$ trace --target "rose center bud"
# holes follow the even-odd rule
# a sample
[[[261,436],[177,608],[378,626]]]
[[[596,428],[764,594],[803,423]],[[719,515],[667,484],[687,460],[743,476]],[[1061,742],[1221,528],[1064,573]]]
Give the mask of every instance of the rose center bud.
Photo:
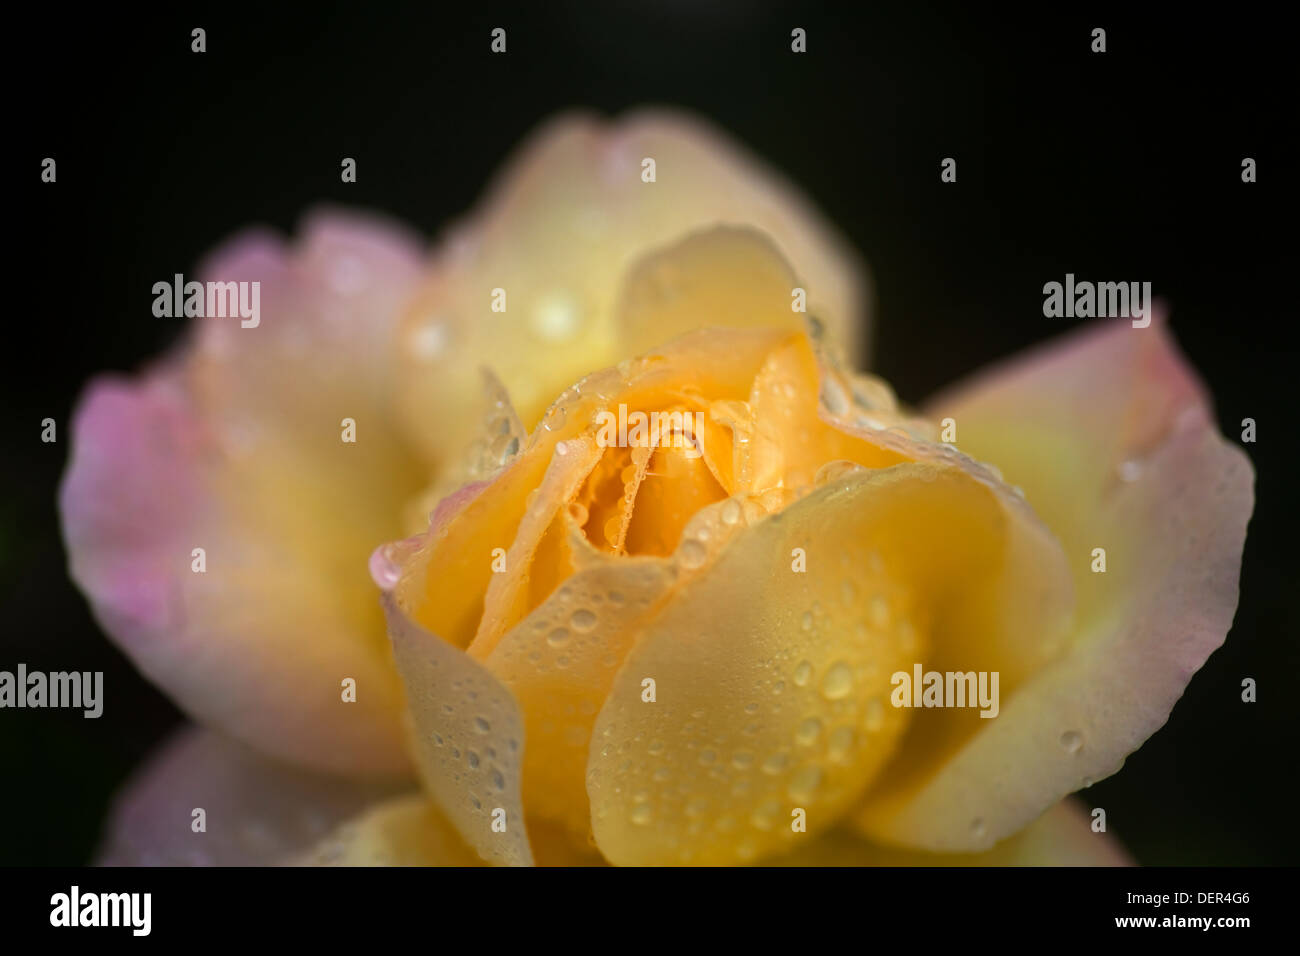
[[[575,498],[586,518],[581,527],[589,542],[598,549],[614,554],[667,556],[674,553],[689,519],[703,508],[727,497],[726,491],[713,474],[703,455],[706,442],[719,446],[714,457],[731,454],[729,437],[704,434],[703,415],[680,403],[669,408],[621,416],[631,424],[625,429],[621,420],[618,435],[603,434],[627,442],[607,447]]]

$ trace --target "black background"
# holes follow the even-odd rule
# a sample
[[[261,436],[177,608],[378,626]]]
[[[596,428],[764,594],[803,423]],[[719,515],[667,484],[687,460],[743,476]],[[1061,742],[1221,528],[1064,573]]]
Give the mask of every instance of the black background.
[[[181,324],[150,315],[152,282],[191,268],[218,241],[254,222],[289,230],[321,199],[384,210],[430,236],[471,207],[498,163],[536,122],[564,107],[589,106],[611,114],[642,104],[678,105],[701,113],[757,152],[812,197],[869,261],[878,285],[873,367],[913,403],[964,373],[1073,325],[1041,316],[1043,282],[1064,276],[1148,279],[1172,308],[1172,330],[1214,394],[1224,435],[1239,438],[1241,418],[1256,418],[1257,509],[1247,539],[1239,613],[1226,644],[1196,677],[1166,727],[1086,797],[1143,864],[1294,863],[1300,854],[1295,805],[1297,636],[1293,421],[1296,347],[1290,241],[1282,191],[1293,155],[1276,144],[1296,117],[1285,30],[1255,7],[1230,7],[1198,19],[1105,11],[1011,13],[904,6],[891,10],[677,0],[663,3],[480,5],[465,13],[436,3],[396,12],[359,5],[288,12],[264,7],[82,13],[48,5],[9,29],[6,168],[11,219],[4,377],[4,465],[0,501],[0,668],[105,670],[106,714],[94,722],[68,711],[0,711],[0,863],[75,864],[91,858],[110,794],[181,716],[104,638],[66,574],[53,496],[66,459],[69,412],[86,380],[101,370],[134,370],[173,341]],[[359,183],[339,182],[340,157],[358,158]],[[958,184],[940,184],[939,160],[958,158]],[[1258,704],[1239,702],[1242,677],[1260,681]],[[508,54],[489,53],[489,31],[507,28]],[[42,157],[57,158],[58,184],[39,182]],[[40,419],[58,419],[59,443],[40,442]],[[790,53],[791,27],[808,30],[808,53]],[[207,29],[208,53],[190,53],[192,27]],[[1090,30],[1107,28],[1108,52],[1090,53]],[[1241,183],[1242,157],[1257,159],[1259,183]]]

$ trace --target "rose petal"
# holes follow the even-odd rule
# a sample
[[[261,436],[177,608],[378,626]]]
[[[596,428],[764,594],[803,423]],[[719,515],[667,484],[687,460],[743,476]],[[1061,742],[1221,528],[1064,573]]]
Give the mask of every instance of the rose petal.
[[[850,472],[733,537],[701,575],[682,584],[646,624],[619,672],[593,730],[587,783],[596,840],[603,854],[615,864],[728,863],[758,859],[789,847],[791,813],[804,809],[809,832],[825,831],[857,800],[893,755],[913,714],[890,706],[891,674],[923,659],[942,669],[1002,669],[1013,684],[1027,664],[1022,655],[1035,640],[1045,645],[1068,598],[1064,564],[1035,527],[984,484],[954,465],[920,463]],[[937,760],[975,732],[981,720],[974,711],[936,713],[906,740]],[[1005,591],[1012,582],[1035,599],[1027,602],[989,601],[988,595]],[[925,774],[925,761],[893,761],[890,774]],[[656,681],[657,699],[649,703],[642,695],[646,678]],[[803,549],[807,572],[796,570],[797,549]]]
[[[268,865],[310,846],[332,827],[370,803],[396,792],[398,785],[354,780],[297,769],[267,758],[238,743],[209,731],[188,727],[176,733],[136,773],[114,800],[99,858],[101,866]],[[204,832],[194,832],[195,809],[204,810]]]
[[[870,843],[844,828],[813,839],[786,855],[766,862],[770,866],[847,867],[854,866],[921,867],[944,866],[1129,866],[1133,862],[1116,839],[1108,834],[1091,831],[1091,816],[1076,801],[1066,800],[1057,804],[1018,833],[985,852],[965,854],[937,854],[906,850]]]
[[[291,865],[330,866],[423,866],[476,867],[485,864],[464,842],[457,831],[423,794],[414,794],[378,803],[340,826],[305,853],[285,860]]]
[[[410,766],[400,731],[401,694],[363,556],[400,531],[400,504],[416,489],[418,472],[388,427],[386,343],[399,302],[415,280],[418,251],[401,235],[359,216],[322,216],[309,221],[299,246],[284,250],[261,235],[233,244],[206,272],[208,280],[261,281],[261,322],[243,329],[237,319],[201,318],[194,343],[136,385],[112,377],[93,384],[74,417],[72,458],[59,496],[72,576],[86,594],[101,624],[143,671],[196,719],[280,757],[320,768],[362,773],[399,771]],[[357,443],[340,441],[344,417],[356,421]],[[340,699],[345,677],[358,682],[355,704]],[[195,547],[206,551],[206,573],[191,571]]]
[[[514,397],[526,427],[531,428],[555,393],[593,369],[608,366],[639,350],[621,340],[616,305],[620,281],[640,256],[714,224],[750,225],[766,233],[803,278],[810,307],[849,348],[857,347],[864,322],[863,269],[828,224],[788,186],[713,129],[675,113],[634,113],[611,125],[582,114],[561,117],[538,130],[501,174],[481,213],[451,237],[435,274],[405,319],[402,340],[406,360],[399,386],[409,424],[434,462],[458,454],[464,442],[454,423],[470,420],[473,377],[479,364],[491,364]],[[432,408],[442,411],[443,432],[433,433],[420,429]],[[656,159],[656,182],[642,182],[642,159]],[[506,291],[505,312],[492,311],[495,289]],[[784,289],[784,309],[790,310],[790,288]]]
[[[523,721],[511,692],[470,655],[432,634],[411,619],[393,592],[384,592],[383,601],[398,669],[406,686],[417,764],[427,792],[445,819],[481,858],[495,864],[530,865],[532,861],[520,793],[521,763],[524,744]]]
[[[1069,554],[1080,599],[1080,623],[1067,655],[1035,677],[1003,705],[1002,712],[924,785],[889,807],[868,807],[861,820],[872,837],[901,845],[950,850],[978,849],[1016,830],[1064,795],[1118,770],[1124,758],[1162,725],[1193,674],[1223,640],[1235,610],[1244,531],[1253,506],[1253,474],[1245,455],[1216,434],[1199,385],[1158,320],[1145,330],[1119,323],[1091,327],[933,402],[932,416],[955,418],[960,447],[1000,466],[1062,539]],[[1106,548],[1107,572],[1091,573],[1092,548]]]
[[[800,282],[769,236],[750,228],[719,226],[698,231],[638,259],[623,281],[616,308],[619,338],[627,354],[640,354],[702,326],[739,328],[765,327],[794,332],[804,329],[801,313],[792,311],[792,291]]]

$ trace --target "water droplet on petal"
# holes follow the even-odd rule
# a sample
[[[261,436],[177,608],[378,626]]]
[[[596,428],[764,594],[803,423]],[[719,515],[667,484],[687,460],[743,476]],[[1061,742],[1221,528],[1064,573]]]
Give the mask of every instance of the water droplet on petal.
[[[720,519],[725,524],[731,526],[737,525],[743,516],[743,510],[739,502],[733,499],[728,499],[723,505],[720,512]]]
[[[821,730],[821,721],[815,717],[810,717],[801,722],[796,729],[794,737],[797,744],[806,747],[811,746],[816,742]]]
[[[852,688],[852,673],[848,665],[841,661],[832,665],[823,678],[821,688],[822,695],[831,701],[848,696]]]
[[[879,731],[883,725],[885,716],[884,706],[879,697],[869,699],[865,706],[864,727],[870,732]]]
[[[682,543],[678,552],[678,559],[682,566],[688,569],[693,569],[701,567],[707,559],[707,551],[703,545],[693,538]]]
[[[792,776],[788,785],[787,793],[790,798],[797,801],[803,801],[812,796],[820,785],[823,775],[822,769],[814,765],[803,767]]]

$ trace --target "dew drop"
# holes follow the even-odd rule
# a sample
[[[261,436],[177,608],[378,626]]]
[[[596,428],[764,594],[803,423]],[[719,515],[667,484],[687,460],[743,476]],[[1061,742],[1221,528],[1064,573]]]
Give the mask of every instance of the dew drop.
[[[743,510],[739,502],[733,499],[728,499],[723,505],[720,511],[720,518],[723,523],[729,526],[733,526],[738,524],[743,516]]]
[[[434,317],[418,327],[412,334],[410,338],[410,345],[417,358],[424,361],[428,361],[436,358],[444,352],[448,343],[448,335],[446,325]]]
[[[796,686],[803,687],[807,685],[811,679],[813,670],[811,663],[806,660],[802,660],[796,667],[793,673],[793,680]]]
[[[756,808],[750,816],[750,823],[754,828],[765,832],[771,830],[774,824],[776,816],[780,811],[780,806],[773,802],[769,801]]]
[[[851,727],[840,727],[832,732],[828,740],[828,756],[837,763],[845,760],[853,748],[855,741],[855,734]]]
[[[814,486],[821,487],[867,470],[859,464],[845,460],[835,460],[821,466],[814,477]]]
[[[606,541],[612,545],[616,543],[622,530],[622,517],[615,516],[608,519],[605,523],[603,531]]]
[[[852,673],[848,665],[841,661],[832,665],[823,678],[821,685],[822,695],[829,700],[834,700],[846,697],[852,689]]]
[[[556,627],[547,636],[547,643],[552,647],[558,647],[563,645],[570,639],[570,633],[565,627]]]
[[[1067,731],[1062,734],[1060,738],[1060,744],[1069,754],[1076,754],[1082,749],[1083,742],[1081,734],[1076,731]]]
[[[487,734],[490,730],[490,723],[484,718],[480,716],[476,716],[474,721],[476,730],[480,733]]]
[[[800,624],[801,629],[805,631],[810,631],[813,626],[813,617],[811,611],[805,611],[801,617]]]
[[[639,826],[644,826],[649,824],[653,818],[653,809],[648,803],[642,803],[637,805],[631,810],[630,817],[631,822]]]
[[[845,578],[841,584],[841,599],[843,604],[848,607],[851,607],[856,598],[856,586],[851,579]]]
[[[890,620],[890,609],[888,603],[883,596],[877,595],[872,598],[870,605],[870,616],[872,624],[878,629],[884,630],[889,626]]]
[[[567,415],[565,406],[557,403],[550,408],[543,419],[542,427],[548,431],[553,431],[558,430],[564,426]]]
[[[806,747],[811,746],[816,742],[821,730],[821,721],[815,717],[810,717],[801,722],[796,729],[794,737],[797,744]]]
[[[884,706],[879,697],[873,697],[867,703],[865,709],[864,726],[866,730],[873,733],[880,730],[884,722]]]
[[[563,293],[555,293],[542,300],[534,309],[531,316],[530,328],[540,338],[549,342],[561,342],[570,339],[577,331],[580,324],[580,313],[578,305],[572,298]]]
[[[591,611],[585,608],[581,608],[573,612],[570,618],[570,625],[575,631],[584,632],[592,630],[596,625],[598,621],[597,616]]]
[[[807,766],[802,768],[792,776],[787,789],[788,797],[799,802],[811,798],[820,785],[824,774],[819,766]]]
[[[778,752],[770,755],[763,762],[760,768],[764,773],[771,775],[776,775],[782,772],[786,767],[788,763],[788,755]]]
[[[681,544],[678,552],[679,564],[688,569],[693,569],[701,567],[707,559],[707,551],[701,543],[693,539],[688,539]]]
[[[982,839],[986,833],[986,827],[982,818],[975,818],[971,823],[970,827],[972,836],[978,839]]]
[[[828,375],[823,379],[820,392],[821,404],[833,415],[839,416],[845,414],[849,409],[850,405],[849,398],[844,389],[835,379]]]

